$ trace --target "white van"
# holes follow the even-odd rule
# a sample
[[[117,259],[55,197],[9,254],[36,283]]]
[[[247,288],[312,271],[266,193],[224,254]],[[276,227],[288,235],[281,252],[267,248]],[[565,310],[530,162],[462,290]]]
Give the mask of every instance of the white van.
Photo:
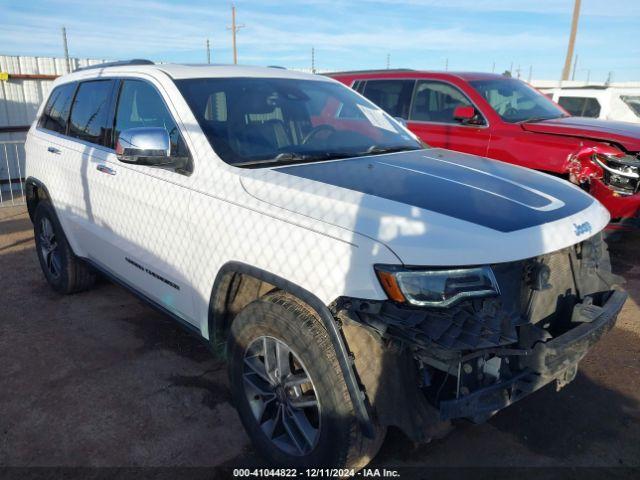
[[[135,61],[84,68],[57,80],[26,141],[28,208],[33,221],[38,256],[45,278],[57,292],[69,294],[89,288],[99,273],[121,284],[204,339],[216,351],[225,346],[233,398],[243,424],[259,452],[274,466],[319,467],[361,468],[376,454],[388,426],[397,426],[415,441],[426,441],[447,431],[451,419],[466,418],[479,422],[552,381],[562,386],[574,379],[579,361],[616,319],[627,295],[613,288],[608,255],[601,234],[610,217],[598,201],[567,181],[517,166],[442,149],[430,149],[375,105],[333,79],[274,68],[162,65]]]
[[[640,87],[605,87],[588,86],[584,87],[543,88],[539,89],[557,103],[573,116],[588,117],[609,120],[623,121],[635,123],[640,123]]]

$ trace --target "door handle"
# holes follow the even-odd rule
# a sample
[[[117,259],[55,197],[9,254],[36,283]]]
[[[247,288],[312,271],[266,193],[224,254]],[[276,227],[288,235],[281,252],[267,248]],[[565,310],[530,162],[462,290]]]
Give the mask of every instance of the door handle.
[[[116,171],[113,169],[105,165],[101,164],[100,164],[98,165],[97,165],[96,169],[101,172],[104,173],[111,175],[116,175]]]
[[[47,149],[48,152],[51,153],[59,155],[61,152],[60,150],[54,147],[50,146]]]

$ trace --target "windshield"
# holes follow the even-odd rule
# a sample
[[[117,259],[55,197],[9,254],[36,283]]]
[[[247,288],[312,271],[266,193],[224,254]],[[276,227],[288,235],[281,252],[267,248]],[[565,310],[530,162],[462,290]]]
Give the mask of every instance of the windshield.
[[[269,78],[208,78],[181,80],[176,82],[215,152],[227,163],[238,166],[266,166],[281,163],[316,161],[423,148],[422,144],[387,114],[343,85],[327,81]]]
[[[620,98],[627,104],[637,117],[640,117],[640,96],[634,96],[622,95]]]
[[[500,79],[470,81],[470,84],[481,94],[504,121],[512,123],[530,121],[542,120],[562,117],[567,115],[564,111],[547,97],[520,80],[508,78]]]

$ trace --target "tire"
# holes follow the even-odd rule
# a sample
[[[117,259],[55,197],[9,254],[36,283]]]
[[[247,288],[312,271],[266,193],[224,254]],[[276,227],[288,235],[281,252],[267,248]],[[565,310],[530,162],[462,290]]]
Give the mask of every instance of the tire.
[[[311,467],[360,469],[370,461],[381,446],[386,430],[378,427],[375,439],[366,439],[355,416],[354,409],[330,339],[313,310],[288,293],[276,292],[267,295],[247,305],[233,321],[228,339],[229,371],[232,396],[242,422],[257,450],[274,466],[281,467],[307,468]],[[300,378],[306,375],[310,382],[300,386],[304,391],[291,393],[286,380],[280,386],[273,400],[268,400],[272,394],[266,395],[257,392],[269,392],[265,378],[256,373],[264,364],[265,341],[267,346],[272,343],[282,350],[290,349],[291,355],[282,355],[287,359],[291,373],[287,378]],[[279,418],[271,438],[268,433],[276,422],[266,419]],[[293,428],[302,423],[308,435],[301,435],[302,429]],[[308,421],[293,421],[294,417],[299,419],[301,411]],[[258,420],[262,407],[267,404],[261,417],[262,427]],[[281,413],[277,414],[276,404],[283,405]],[[295,435],[287,434],[285,419],[289,429]],[[295,437],[302,448],[296,449]],[[294,407],[303,404],[308,406],[302,409]],[[314,397],[317,407],[310,406]],[[274,352],[274,347],[267,347],[269,352]]]
[[[34,232],[37,254],[44,276],[51,287],[56,291],[63,294],[75,293],[89,289],[95,283],[96,275],[89,266],[74,254],[68,242],[52,205],[47,201],[42,200],[36,207],[34,217]]]

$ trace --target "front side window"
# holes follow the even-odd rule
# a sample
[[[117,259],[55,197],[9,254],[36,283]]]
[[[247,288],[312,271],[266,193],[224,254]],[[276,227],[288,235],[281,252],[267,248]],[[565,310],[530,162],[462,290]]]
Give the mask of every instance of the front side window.
[[[67,123],[71,104],[77,83],[68,83],[57,87],[53,90],[46,105],[42,115],[39,121],[39,127],[65,135],[67,128]]]
[[[460,124],[454,117],[454,111],[457,107],[464,106],[474,106],[460,90],[449,84],[438,81],[425,80],[418,82],[411,111],[410,120],[430,122]],[[481,119],[474,123],[480,124],[484,123]]]
[[[130,128],[153,127],[162,127],[168,132],[171,143],[171,156],[185,158],[189,156],[188,150],[176,124],[157,90],[147,82],[139,80],[124,80],[120,90],[114,125],[115,136],[116,140],[121,132]],[[211,114],[216,107],[214,98],[206,107]]]
[[[215,152],[227,163],[244,167],[283,163],[317,161],[422,148],[421,144],[409,133],[386,113],[345,86],[329,81],[268,78],[206,78],[175,81]]]
[[[415,82],[414,80],[368,80],[365,84],[362,94],[393,117],[408,118],[409,107]]]
[[[499,78],[501,79],[480,80],[470,81],[471,86],[478,91],[504,121],[512,123],[551,119],[567,116],[559,107],[543,94],[519,80],[510,78]]]
[[[627,104],[637,117],[640,117],[640,96],[635,96],[621,95],[621,100],[626,104]]]
[[[110,80],[101,80],[99,81],[90,81],[80,83],[71,111],[69,126],[69,135],[88,142],[100,145],[107,145],[109,134],[109,124],[110,108],[114,81]]]
[[[597,118],[600,114],[601,107],[597,99],[592,97],[578,97],[560,96],[557,103],[573,116]]]

